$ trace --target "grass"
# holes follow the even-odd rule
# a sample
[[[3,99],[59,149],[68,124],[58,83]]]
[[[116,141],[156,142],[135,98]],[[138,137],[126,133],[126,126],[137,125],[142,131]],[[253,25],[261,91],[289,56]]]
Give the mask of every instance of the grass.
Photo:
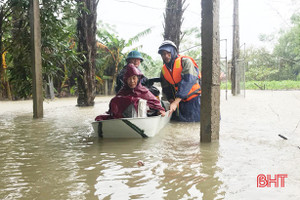
[[[285,80],[283,81],[247,81],[245,84],[245,89],[250,90],[300,90],[300,81]],[[223,82],[221,84],[221,89],[226,89],[226,84],[227,83]],[[231,84],[229,81],[227,84],[227,88],[230,89],[231,89]],[[244,90],[244,84],[242,81],[240,86],[242,90],[243,88]]]

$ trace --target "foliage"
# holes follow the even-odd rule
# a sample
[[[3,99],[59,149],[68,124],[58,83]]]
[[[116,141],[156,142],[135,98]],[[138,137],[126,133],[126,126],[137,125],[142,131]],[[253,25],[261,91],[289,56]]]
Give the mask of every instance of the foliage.
[[[300,81],[286,80],[282,81],[247,81],[245,84],[245,89],[250,90],[299,90],[300,88]],[[223,82],[221,84],[221,89],[226,89],[226,84],[227,83]],[[231,88],[231,84],[229,81],[227,84],[227,89],[230,90]],[[242,86],[241,90],[243,88]]]
[[[32,90],[31,60],[30,29],[30,25],[27,19],[29,18],[27,10],[29,9],[29,1],[8,1],[8,5],[10,5],[6,8],[12,11],[10,15],[7,19],[7,22],[11,23],[11,25],[5,26],[4,31],[5,29],[3,45],[7,51],[7,54],[9,81],[11,84],[13,96],[17,99],[20,98],[27,98],[31,96]]]
[[[48,76],[53,76],[56,87],[60,92],[61,82],[66,83],[66,72],[68,77],[71,75],[72,69],[78,63],[74,49],[70,48],[71,41],[75,41],[76,37],[75,26],[71,23],[71,20],[76,18],[75,5],[73,0],[57,0],[53,1],[42,1],[40,8],[41,34],[43,77],[45,85],[48,81]],[[29,1],[23,0],[8,0],[1,8],[6,10],[4,12],[10,14],[2,19],[4,23],[2,25],[1,33],[3,37],[3,51],[7,49],[6,60],[7,58],[9,79],[14,96],[15,99],[22,98],[26,98],[30,97],[32,92],[31,87],[32,82],[31,77],[31,47],[29,15]]]
[[[41,24],[42,48],[43,74],[45,82],[49,82],[48,81],[49,76],[54,78],[54,83],[57,89],[58,93],[60,93],[64,87],[68,87],[68,91],[72,87],[73,87],[75,83],[74,79],[76,79],[71,75],[78,70],[80,61],[79,61],[76,50],[77,39],[76,34],[76,20],[77,15],[74,11],[76,7],[75,1],[67,0],[56,0],[56,3],[44,1],[41,9]]]
[[[52,0],[54,1],[41,0],[40,5],[41,19],[43,80],[45,85],[49,82],[48,78],[53,77],[55,90],[58,94],[69,93],[76,94],[77,90],[76,81],[76,75],[81,70],[77,52],[76,52],[78,41],[76,32],[77,4],[75,0]],[[245,54],[240,56],[245,58],[246,68],[246,88],[251,89],[257,89],[261,88],[272,89],[299,89],[300,73],[300,13],[295,13],[291,19],[291,28],[271,35],[263,35],[259,38],[265,42],[277,42],[273,52],[269,51],[265,48],[255,48],[251,47],[246,50]],[[14,99],[26,98],[30,98],[32,92],[31,87],[32,83],[31,72],[31,54],[29,12],[29,0],[4,0],[0,2],[0,36],[2,37],[0,41],[0,53],[7,52],[5,56],[7,67],[4,71],[2,65],[0,71],[0,95],[5,94],[5,90],[11,89]],[[150,33],[151,29],[148,29],[127,40],[121,38],[114,30],[111,26],[100,22],[98,30],[98,51],[96,63],[96,71],[97,79],[100,83],[104,78],[114,77],[125,64],[125,59],[128,53],[132,50],[139,50],[142,46],[135,45],[140,38]],[[183,30],[180,45],[181,54],[190,56],[194,58],[200,67],[201,65],[201,34],[198,26],[184,31]],[[148,55],[141,52],[145,60],[141,65],[143,73],[150,78],[159,76],[162,64],[161,59],[155,61]],[[284,81],[286,80],[296,80],[294,81]]]
[[[291,28],[287,30],[282,30],[277,34],[265,35],[261,35],[260,38],[261,41],[267,43],[274,43],[278,37],[278,40],[272,53],[265,48],[255,48],[251,47],[246,50],[241,56],[246,64],[245,70],[246,72],[246,80],[260,81],[283,80],[300,80],[300,36],[300,13],[295,13],[291,18]]]
[[[97,35],[98,37],[98,41],[97,45],[98,49],[98,57],[97,62],[99,67],[97,71],[101,77],[104,75],[112,76],[115,72],[116,68],[118,70],[117,71],[123,66],[124,62],[123,57],[124,59],[124,53],[122,53],[122,52],[126,46],[126,41],[118,36],[115,32],[113,28],[106,24],[102,24],[101,21],[98,25]]]
[[[193,58],[196,62],[198,65],[200,69],[201,67],[201,31],[199,27],[193,27],[189,29],[183,31],[182,38],[181,43],[180,41],[181,47],[180,54],[189,56]]]
[[[268,51],[264,48],[248,48],[245,53],[245,54],[240,57],[244,57],[247,64],[245,68],[247,81],[245,85],[246,89],[265,89],[272,90],[295,89],[300,89],[300,74],[299,76],[300,68],[300,13],[295,13],[291,19],[292,24],[291,29],[280,32],[278,42],[275,47],[272,53]],[[262,41],[269,42],[275,39],[267,36],[261,36]],[[224,89],[226,87],[224,83],[220,86]],[[229,84],[228,84],[230,89],[230,82]]]
[[[279,63],[279,71],[283,80],[287,79],[296,80],[300,72],[300,36],[299,38],[300,32],[300,13],[296,13],[298,14],[294,14],[291,18],[292,28],[286,31],[282,31],[278,43],[275,47],[274,52],[274,56],[278,57]]]
[[[147,78],[153,78],[160,77],[161,67],[162,69],[163,63],[161,59],[153,61],[150,56],[148,59],[146,55],[143,55],[143,58],[146,58],[142,64],[141,63],[141,68],[144,74]],[[147,61],[150,60],[151,60],[151,62]]]
[[[270,53],[264,48],[257,49],[253,48],[249,48],[240,56],[245,58],[244,62],[248,64],[245,68],[246,81],[247,80],[253,80],[257,81],[270,80],[274,80],[275,77],[278,71],[278,69],[276,66],[276,61],[271,53]]]

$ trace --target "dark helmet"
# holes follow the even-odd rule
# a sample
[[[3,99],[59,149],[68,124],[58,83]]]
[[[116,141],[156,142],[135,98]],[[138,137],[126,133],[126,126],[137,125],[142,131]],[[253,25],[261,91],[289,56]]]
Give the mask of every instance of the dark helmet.
[[[143,62],[143,58],[140,53],[141,52],[139,52],[135,50],[132,51],[127,55],[126,62],[129,62],[129,59],[136,58],[140,59],[141,61],[142,62]]]
[[[169,40],[165,40],[159,47],[158,53],[161,54],[162,51],[165,50],[169,52],[170,52],[170,46],[174,47],[177,53],[177,50],[178,52],[177,47],[174,42],[173,42]]]

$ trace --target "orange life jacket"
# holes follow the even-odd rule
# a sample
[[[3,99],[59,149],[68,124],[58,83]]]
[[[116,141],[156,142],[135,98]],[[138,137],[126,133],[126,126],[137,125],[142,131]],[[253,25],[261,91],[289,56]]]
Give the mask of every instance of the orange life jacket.
[[[165,79],[171,84],[175,87],[176,93],[178,90],[177,82],[178,84],[181,80],[182,64],[182,58],[189,58],[193,63],[195,67],[199,68],[194,59],[188,56],[182,56],[178,55],[178,58],[175,59],[172,72],[164,65],[162,69],[162,73]],[[199,83],[200,82],[198,82],[194,84],[188,94],[186,99],[183,99],[183,101],[188,101],[201,94],[201,87]],[[198,77],[200,81],[201,78],[201,74],[199,70]]]

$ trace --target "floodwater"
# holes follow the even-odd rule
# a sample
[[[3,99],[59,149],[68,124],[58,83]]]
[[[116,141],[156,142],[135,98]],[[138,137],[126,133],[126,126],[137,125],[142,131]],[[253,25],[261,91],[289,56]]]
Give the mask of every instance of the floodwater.
[[[41,199],[112,199],[116,200],[137,199],[202,199],[206,200],[215,199],[239,200],[244,199],[287,199],[292,200],[300,199],[300,148],[300,91],[246,91],[246,98],[242,95],[235,97],[229,95],[227,102],[225,98],[225,91],[221,91],[221,124],[219,140],[206,144],[200,143],[200,123],[170,123],[153,138],[141,139],[101,139],[93,136],[91,123],[95,116],[106,111],[111,97],[96,97],[94,107],[84,108],[76,107],[76,98],[58,99],[44,102],[44,119],[32,119],[32,101],[0,102],[0,199],[20,199],[24,200]],[[257,178],[259,174],[270,175],[275,180],[275,174],[285,174],[288,178],[282,178],[277,188],[273,182],[269,187],[257,187]],[[288,140],[281,139],[278,134],[286,136]]]

